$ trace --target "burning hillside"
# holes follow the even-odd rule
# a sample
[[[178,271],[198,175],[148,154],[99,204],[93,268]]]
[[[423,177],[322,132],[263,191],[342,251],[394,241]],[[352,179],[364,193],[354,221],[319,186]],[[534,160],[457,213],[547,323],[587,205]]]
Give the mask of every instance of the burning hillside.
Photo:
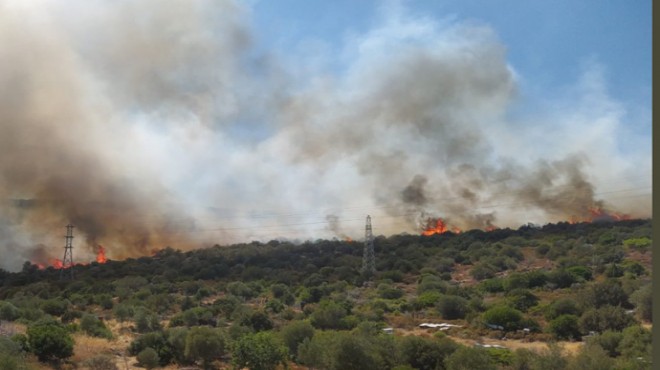
[[[61,259],[54,258],[49,260],[47,264],[40,261],[34,260],[30,262],[35,265],[40,269],[44,269],[48,267],[51,267],[55,269],[59,269],[68,268],[72,266],[65,266]],[[105,254],[105,248],[98,244],[97,253],[94,261],[100,264],[105,264],[108,260]],[[76,262],[75,265],[87,265],[87,262]]]

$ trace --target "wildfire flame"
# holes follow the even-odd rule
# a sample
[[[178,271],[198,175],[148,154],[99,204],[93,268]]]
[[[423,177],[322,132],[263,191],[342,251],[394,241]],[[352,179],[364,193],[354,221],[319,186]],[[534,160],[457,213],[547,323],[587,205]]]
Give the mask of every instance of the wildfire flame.
[[[425,236],[430,236],[436,234],[441,234],[447,232],[448,230],[447,226],[442,218],[433,219],[429,218],[427,221],[427,225],[425,229],[421,234]]]
[[[51,261],[51,266],[56,269],[61,269],[64,267],[63,262],[63,261],[58,259],[54,259],[52,260]]]
[[[599,207],[593,207],[589,209],[590,215],[591,216],[589,222],[606,221],[614,221],[629,220],[631,216],[627,215],[618,213],[605,210]]]
[[[96,262],[102,264],[107,262],[107,259],[105,255],[105,250],[103,246],[99,245],[98,248],[96,259]]]

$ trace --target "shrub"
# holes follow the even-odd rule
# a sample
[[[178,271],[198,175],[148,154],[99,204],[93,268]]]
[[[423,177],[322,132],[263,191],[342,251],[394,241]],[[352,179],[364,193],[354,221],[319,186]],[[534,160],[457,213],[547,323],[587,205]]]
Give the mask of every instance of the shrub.
[[[592,279],[592,272],[590,268],[583,266],[573,266],[567,268],[567,271],[573,275],[578,281],[588,281]]]
[[[618,348],[622,356],[629,358],[642,358],[647,360],[651,360],[652,344],[652,338],[651,331],[636,325],[635,326],[631,326],[623,330],[621,339]]]
[[[484,280],[480,282],[479,287],[482,290],[486,292],[493,293],[502,292],[506,289],[504,287],[505,285],[503,279],[499,278],[492,278],[490,279]]]
[[[607,280],[607,281],[595,283],[588,287],[581,296],[583,299],[585,305],[591,307],[598,308],[606,305],[630,307],[627,295],[623,289],[620,282],[616,280]]]
[[[205,368],[208,368],[213,360],[222,356],[225,352],[227,345],[224,337],[218,330],[207,327],[192,327],[187,334],[185,349],[185,356],[190,359],[195,360],[201,360]]]
[[[173,355],[169,344],[161,332],[150,332],[142,335],[131,342],[128,349],[131,355],[137,355],[144,350],[148,348],[155,350],[158,356],[160,365],[167,365],[172,359]]]
[[[401,289],[394,287],[388,284],[380,284],[378,287],[378,291],[379,297],[383,298],[384,299],[396,299],[402,297],[404,293]]]
[[[551,320],[561,315],[565,315],[565,314],[578,316],[581,315],[581,311],[578,306],[578,305],[573,299],[569,298],[561,298],[551,303],[546,309],[545,312],[545,317],[547,320]]]
[[[514,289],[507,293],[507,297],[510,305],[515,308],[521,311],[526,312],[530,308],[534,306],[539,302],[539,298],[526,289]]]
[[[19,309],[11,303],[9,302],[3,301],[1,302],[0,303],[0,320],[13,321],[19,318],[20,316]]]
[[[638,290],[634,292],[631,296],[631,302],[635,305],[637,313],[641,319],[647,321],[652,322],[652,284],[647,284]]]
[[[98,355],[84,361],[83,364],[86,369],[95,370],[118,370],[118,369],[113,358],[107,355]]]
[[[343,320],[347,315],[347,310],[335,301],[323,300],[311,315],[310,319],[311,323],[315,328],[322,329],[341,329],[345,328]]]
[[[39,307],[46,313],[53,316],[62,316],[66,311],[68,306],[67,302],[60,299],[50,299],[43,302]]]
[[[286,348],[279,343],[271,333],[267,332],[259,332],[261,333],[251,334],[244,336],[237,341],[232,352],[232,362],[236,368],[240,368],[249,367],[250,370],[273,370],[280,364],[286,366],[287,353]]]
[[[258,294],[247,285],[240,281],[235,281],[227,284],[227,291],[236,297],[240,297],[244,299],[249,299],[254,297]]]
[[[564,269],[558,269],[551,272],[547,275],[548,282],[552,284],[556,288],[567,288],[577,281],[576,280],[575,276],[568,271]]]
[[[406,336],[401,339],[400,347],[403,360],[413,368],[416,369],[431,370],[443,367],[444,360],[458,348],[457,344],[447,338],[439,340],[435,340],[417,336]]]
[[[74,342],[70,335],[64,327],[55,323],[50,322],[42,324],[36,324],[28,327],[27,332],[29,346],[31,350],[38,358],[40,362],[59,360],[67,358],[73,355],[73,350]]]
[[[468,311],[468,302],[465,298],[453,295],[442,295],[436,305],[440,314],[441,314],[443,318],[448,320],[461,319],[465,318]]]
[[[435,291],[443,293],[446,292],[448,286],[446,282],[443,281],[438,277],[434,275],[424,275],[418,285],[417,290],[417,294],[420,295],[428,291]]]
[[[466,347],[461,347],[447,358],[445,362],[447,370],[472,370],[476,369],[483,370],[495,370],[496,367],[487,351],[482,349]]]
[[[286,326],[280,331],[280,335],[284,343],[288,348],[290,354],[295,357],[297,355],[299,346],[304,340],[313,338],[315,332],[313,327],[308,321],[293,321]]]
[[[484,323],[503,327],[505,331],[510,331],[519,329],[521,325],[521,321],[523,317],[521,312],[508,306],[499,305],[491,308],[482,314],[482,319]]]
[[[140,365],[148,369],[156,368],[159,364],[160,360],[157,351],[150,347],[148,347],[141,351],[137,355],[137,359]]]
[[[439,292],[435,291],[427,291],[421,294],[420,294],[416,300],[416,304],[421,308],[434,306],[440,299],[442,295]]]
[[[578,328],[578,316],[565,314],[561,315],[549,322],[548,331],[554,335],[556,339],[562,340],[579,339],[581,338],[581,334]]]
[[[612,369],[614,364],[613,361],[601,347],[596,344],[588,344],[583,346],[579,353],[575,357],[571,358],[567,367],[570,370],[593,370]]]
[[[618,348],[622,338],[623,338],[623,334],[620,332],[608,330],[599,335],[593,336],[588,339],[588,343],[593,343],[597,344],[601,347],[607,352],[610,357],[616,357],[620,355],[619,348]]]
[[[611,330],[620,331],[636,322],[632,315],[627,314],[623,308],[611,306],[610,305],[595,309],[591,309],[583,313],[579,320],[579,325],[583,332],[595,331],[598,332],[603,332],[607,330]]]
[[[478,263],[471,269],[470,274],[473,278],[479,281],[492,278],[495,276],[496,269],[492,265],[484,263]]]
[[[112,338],[112,333],[98,317],[94,315],[90,314],[84,314],[81,319],[80,324],[80,328],[87,334],[91,336],[98,337],[106,338],[108,339]]]

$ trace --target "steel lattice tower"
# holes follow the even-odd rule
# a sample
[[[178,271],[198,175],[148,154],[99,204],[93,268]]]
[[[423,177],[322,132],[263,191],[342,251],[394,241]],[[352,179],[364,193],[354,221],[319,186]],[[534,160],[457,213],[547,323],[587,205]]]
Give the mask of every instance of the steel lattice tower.
[[[66,225],[67,233],[65,237],[65,249],[64,256],[62,262],[61,274],[61,278],[63,278],[65,274],[65,270],[68,270],[70,273],[70,278],[73,279],[73,268],[74,264],[73,261],[72,250],[73,230],[74,226],[70,224]]]
[[[371,221],[371,217],[368,215],[366,219],[365,236],[365,242],[364,246],[363,255],[362,272],[365,276],[370,277],[375,273],[375,259],[373,237]]]

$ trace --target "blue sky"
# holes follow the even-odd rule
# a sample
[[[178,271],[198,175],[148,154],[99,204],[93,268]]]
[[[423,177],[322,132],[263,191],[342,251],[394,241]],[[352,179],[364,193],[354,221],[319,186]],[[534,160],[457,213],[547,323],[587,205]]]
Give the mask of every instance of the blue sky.
[[[541,100],[561,94],[578,80],[585,61],[594,61],[601,66],[610,95],[630,107],[630,114],[635,114],[636,107],[650,110],[651,102],[652,53],[651,44],[652,17],[650,0],[580,1],[561,0],[553,1],[508,0],[502,1],[467,0],[455,1],[378,1],[368,0],[306,1],[296,0],[260,1],[252,1],[252,20],[257,41],[269,47],[281,50],[295,49],[302,44],[314,42],[324,43],[331,49],[339,50],[346,38],[355,33],[363,33],[379,21],[382,8],[398,3],[412,17],[429,17],[439,21],[444,19],[485,24],[493,29],[507,49],[507,60],[523,78],[520,88],[525,102],[532,105]],[[647,122],[634,122],[650,132],[650,116]]]

